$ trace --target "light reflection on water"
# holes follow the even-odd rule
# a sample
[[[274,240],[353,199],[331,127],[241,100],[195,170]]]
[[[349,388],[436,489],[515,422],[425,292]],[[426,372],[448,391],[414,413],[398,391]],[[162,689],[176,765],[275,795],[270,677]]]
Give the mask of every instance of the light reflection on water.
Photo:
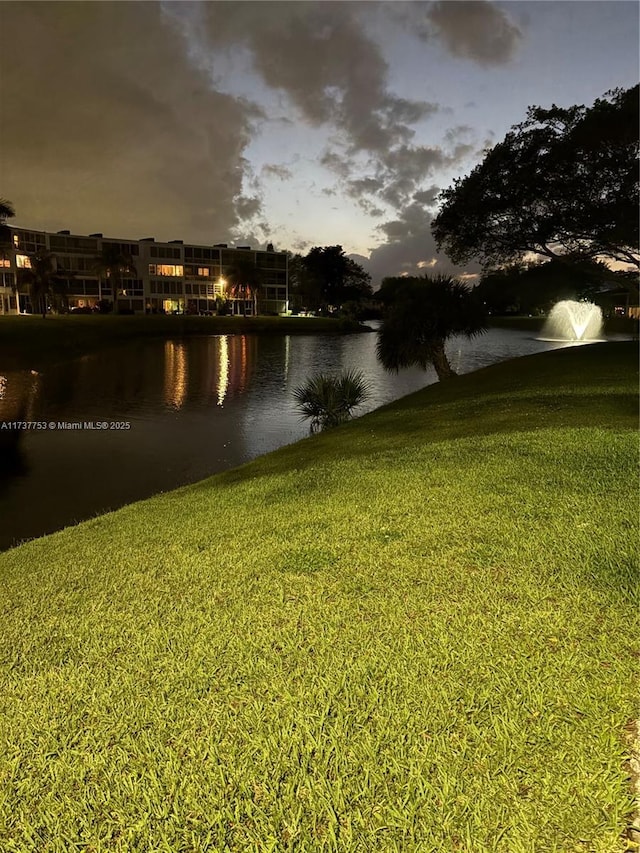
[[[368,411],[436,381],[434,370],[406,369],[397,374],[384,372],[375,357],[376,334],[341,336],[213,336],[174,341],[141,342],[80,359],[37,375],[26,372],[5,373],[0,394],[0,420],[131,423],[131,429],[27,431],[9,446],[5,433],[0,436],[5,445],[0,470],[0,547],[59,528],[123,504],[203,478],[308,435],[308,426],[301,421],[292,401],[292,390],[319,370],[362,369],[372,387],[372,398],[360,412]],[[467,372],[500,360],[554,348],[563,344],[536,340],[527,332],[495,329],[475,340],[452,340],[448,348],[453,367],[459,372]]]

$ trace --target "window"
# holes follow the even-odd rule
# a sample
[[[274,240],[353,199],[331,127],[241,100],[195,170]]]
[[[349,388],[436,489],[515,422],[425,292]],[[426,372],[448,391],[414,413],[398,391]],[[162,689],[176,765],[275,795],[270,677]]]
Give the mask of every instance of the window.
[[[181,256],[179,248],[154,245],[152,245],[149,252],[149,256],[153,258],[168,259],[180,259]]]
[[[74,269],[83,272],[93,272],[96,265],[96,258],[78,257],[74,259],[63,259],[62,263],[66,266],[68,265],[70,269]]]
[[[210,269],[207,267],[199,267],[197,272],[198,276],[209,277],[210,273]]]
[[[15,248],[19,248],[20,241],[19,236],[18,234],[13,234],[13,243]]]
[[[218,259],[218,254],[217,250],[208,249],[200,247],[185,247],[184,252],[185,259],[193,259],[197,261],[209,261]]]
[[[52,251],[70,252],[77,253],[88,253],[95,254],[98,250],[98,243],[96,239],[88,238],[82,238],[60,235],[52,235],[49,240],[49,244]]]
[[[184,267],[181,265],[155,264],[149,264],[149,275],[172,276],[182,277],[184,273]]]
[[[2,268],[6,268],[10,267],[10,262],[8,258],[4,258],[0,257],[0,267]]]
[[[256,257],[256,253],[252,251],[242,250],[222,250],[222,265],[225,266],[234,265],[239,262],[241,263],[245,262],[255,262]]]
[[[31,261],[29,257],[25,255],[16,255],[16,264],[18,268],[31,268]]]
[[[103,240],[102,247],[109,247],[116,251],[116,250],[122,254],[129,254],[133,256],[139,255],[139,248],[137,244],[124,242],[115,242]]]

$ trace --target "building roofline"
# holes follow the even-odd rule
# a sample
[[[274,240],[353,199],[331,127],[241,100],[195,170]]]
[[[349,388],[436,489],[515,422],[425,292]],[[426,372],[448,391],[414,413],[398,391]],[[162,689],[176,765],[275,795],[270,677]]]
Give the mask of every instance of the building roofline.
[[[27,231],[34,233],[50,236],[67,236],[88,239],[100,239],[107,242],[138,243],[152,243],[156,245],[175,246],[181,245],[186,248],[226,249],[231,250],[249,251],[273,254],[286,254],[286,250],[276,250],[272,251],[265,249],[254,248],[246,245],[232,246],[225,243],[210,244],[190,242],[179,239],[165,241],[157,240],[152,237],[135,238],[127,237],[114,237],[106,236],[101,232],[89,234],[83,234],[65,229],[53,231],[32,228],[28,226],[4,223],[13,230]]]

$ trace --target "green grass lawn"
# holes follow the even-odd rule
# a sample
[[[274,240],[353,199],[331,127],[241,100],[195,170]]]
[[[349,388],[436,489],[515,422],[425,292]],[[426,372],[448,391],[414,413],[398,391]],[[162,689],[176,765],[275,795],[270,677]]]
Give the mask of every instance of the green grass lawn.
[[[360,323],[343,319],[300,317],[236,317],[226,316],[214,317],[158,315],[111,316],[107,315],[52,315],[44,319],[40,316],[0,316],[0,369],[41,369],[55,362],[70,359],[108,347],[143,338],[177,338],[192,335],[233,334],[339,334],[364,330]]]
[[[627,725],[638,714],[637,419],[637,348],[627,342],[559,350],[493,366],[423,390],[338,429],[310,438],[193,486],[147,500],[1,554],[0,847],[3,851],[127,851],[272,851],[528,853],[614,853],[628,849],[624,836],[634,805],[627,772]]]

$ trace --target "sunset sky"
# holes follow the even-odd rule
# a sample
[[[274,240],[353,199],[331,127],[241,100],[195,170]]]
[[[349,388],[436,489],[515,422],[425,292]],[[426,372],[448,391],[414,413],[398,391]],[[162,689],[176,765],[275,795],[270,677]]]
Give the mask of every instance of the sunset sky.
[[[18,226],[135,238],[148,236],[206,243],[226,241],[305,252],[314,245],[340,244],[372,273],[375,285],[385,275],[429,269],[474,273],[478,267],[455,268],[437,253],[428,227],[438,192],[482,160],[482,150],[502,139],[510,126],[525,119],[527,106],[588,104],[614,87],[628,88],[638,82],[639,5],[635,2],[388,2],[266,2],[7,2],[0,4],[0,129],[1,135],[0,196],[14,202]]]

